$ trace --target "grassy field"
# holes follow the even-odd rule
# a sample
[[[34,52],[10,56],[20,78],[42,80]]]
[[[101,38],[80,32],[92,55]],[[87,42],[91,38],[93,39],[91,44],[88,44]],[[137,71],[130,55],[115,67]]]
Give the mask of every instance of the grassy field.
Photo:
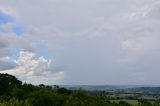
[[[113,102],[120,103],[118,102],[122,101],[126,102],[134,106],[138,105],[138,100],[130,100],[126,99],[122,99],[120,100],[111,100],[111,102]]]

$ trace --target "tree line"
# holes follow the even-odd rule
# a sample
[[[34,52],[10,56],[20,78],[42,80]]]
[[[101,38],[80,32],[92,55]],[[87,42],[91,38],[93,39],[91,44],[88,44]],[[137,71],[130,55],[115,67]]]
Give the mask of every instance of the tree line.
[[[22,83],[22,81],[18,80],[15,76],[7,74],[2,74],[1,72],[0,77],[0,106],[133,106],[127,102],[121,101],[117,103],[115,102],[111,102],[107,96],[107,94],[103,91],[97,94],[84,90],[81,89],[72,91],[65,88],[61,88],[58,86],[54,86],[54,87],[41,84],[36,86],[36,85],[29,84],[25,83]],[[159,103],[159,102],[152,103],[152,104],[146,101],[140,102],[138,106],[160,106]]]

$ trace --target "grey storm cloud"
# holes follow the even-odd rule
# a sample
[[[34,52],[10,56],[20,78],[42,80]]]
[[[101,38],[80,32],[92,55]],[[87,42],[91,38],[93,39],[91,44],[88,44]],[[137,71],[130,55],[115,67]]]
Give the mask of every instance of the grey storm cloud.
[[[23,50],[36,51],[35,48],[35,47],[34,43],[33,43],[26,39],[21,37],[17,37],[15,34],[11,33],[6,33],[8,34],[4,33],[0,33],[0,57],[11,56],[12,54],[12,49],[15,48],[22,48]]]
[[[17,23],[21,23],[25,25],[25,31],[22,36],[18,37],[14,35],[10,37],[11,33],[5,37],[3,32],[0,36],[0,50],[3,50],[0,55],[7,56],[11,56],[11,49],[15,47],[22,48],[27,51],[31,51],[38,54],[36,45],[40,42],[42,42],[47,45],[47,48],[54,58],[53,59],[56,67],[63,66],[63,70],[65,75],[63,84],[155,84],[159,84],[159,71],[160,45],[159,41],[160,37],[160,17],[159,13],[160,7],[160,1],[156,0],[91,0],[78,0],[80,1],[72,0],[41,0],[43,1],[34,0],[21,1],[23,0],[11,1],[1,0],[1,7],[15,17]],[[151,75],[155,77],[151,79],[148,79]],[[7,29],[11,27],[3,27]],[[37,71],[36,75],[40,75]]]
[[[12,69],[17,67],[18,65],[18,64],[11,60],[7,59],[0,59],[0,71],[2,71]]]

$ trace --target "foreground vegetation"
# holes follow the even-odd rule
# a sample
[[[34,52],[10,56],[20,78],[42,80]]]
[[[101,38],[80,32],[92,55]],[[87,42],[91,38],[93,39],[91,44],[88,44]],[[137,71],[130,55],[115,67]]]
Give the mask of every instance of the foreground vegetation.
[[[0,74],[0,106],[160,106],[158,101],[155,100],[153,103],[151,103],[145,100],[138,101],[122,100],[111,100],[111,99],[105,91],[102,91],[98,93],[95,93],[87,91],[81,89],[73,91],[63,88],[61,88],[57,86],[52,87],[50,86],[46,86],[42,84],[37,86],[30,84],[29,84],[24,83],[23,85],[21,81],[20,81],[14,76],[6,74]]]

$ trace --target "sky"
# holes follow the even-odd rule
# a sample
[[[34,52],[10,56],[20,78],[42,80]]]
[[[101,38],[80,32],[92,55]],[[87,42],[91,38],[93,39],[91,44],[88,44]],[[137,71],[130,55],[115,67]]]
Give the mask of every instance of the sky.
[[[53,85],[51,84],[68,85],[160,85],[160,39],[160,0],[0,0],[0,73],[8,73],[16,76],[16,77],[24,82],[35,84],[46,84]]]

